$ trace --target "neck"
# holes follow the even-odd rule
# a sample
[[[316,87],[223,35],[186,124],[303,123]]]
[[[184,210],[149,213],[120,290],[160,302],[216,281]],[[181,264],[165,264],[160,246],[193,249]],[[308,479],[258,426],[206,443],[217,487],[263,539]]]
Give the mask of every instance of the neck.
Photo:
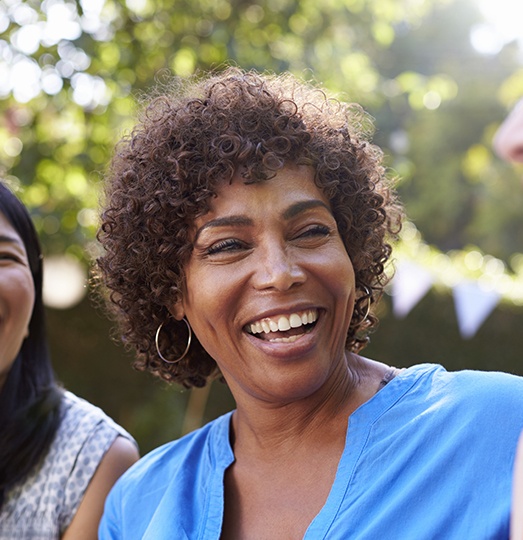
[[[372,397],[379,388],[379,383],[388,366],[348,353],[347,361],[340,365],[323,387],[312,395],[295,401],[282,403],[270,403],[253,400],[237,401],[237,409],[233,416],[233,444],[236,454],[240,448],[260,454],[265,453],[275,457],[281,453],[296,452],[296,448],[302,445],[309,446],[316,443],[324,446],[329,440],[344,442],[349,416],[363,403]]]

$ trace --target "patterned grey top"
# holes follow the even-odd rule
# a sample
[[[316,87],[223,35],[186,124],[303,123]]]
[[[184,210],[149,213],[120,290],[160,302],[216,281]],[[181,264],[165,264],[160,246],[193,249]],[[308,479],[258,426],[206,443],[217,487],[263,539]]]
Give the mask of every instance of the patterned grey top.
[[[55,437],[46,456],[25,481],[15,486],[8,492],[5,503],[0,514],[0,540],[58,540],[69,525],[78,508],[89,483],[101,460],[118,435],[134,440],[129,434],[112,420],[100,409],[69,392],[65,392],[61,407],[62,420]]]

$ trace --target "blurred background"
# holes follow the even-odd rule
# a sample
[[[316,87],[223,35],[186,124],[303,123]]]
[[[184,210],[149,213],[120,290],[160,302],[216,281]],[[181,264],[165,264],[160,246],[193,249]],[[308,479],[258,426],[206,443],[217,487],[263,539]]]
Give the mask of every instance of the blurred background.
[[[95,238],[101,181],[115,142],[132,126],[137,101],[162,79],[231,64],[276,72],[288,70],[303,78],[319,81],[343,99],[360,102],[376,120],[375,142],[384,149],[391,176],[398,177],[397,187],[409,217],[395,252],[396,274],[377,311],[382,321],[364,354],[400,367],[434,361],[450,369],[502,370],[523,375],[523,167],[506,164],[492,153],[492,135],[511,107],[523,96],[523,4],[513,0],[209,0],[0,0],[0,173],[30,208],[46,254],[46,297],[52,353],[58,377],[69,389],[102,407],[136,437],[143,453],[234,407],[226,387],[217,381],[209,388],[190,392],[131,369],[133,357],[111,338],[112,327],[86,283],[98,248]]]

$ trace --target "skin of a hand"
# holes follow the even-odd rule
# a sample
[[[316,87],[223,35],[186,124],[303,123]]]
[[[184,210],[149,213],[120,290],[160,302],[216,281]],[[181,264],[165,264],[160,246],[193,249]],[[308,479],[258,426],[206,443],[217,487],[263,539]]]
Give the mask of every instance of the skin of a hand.
[[[523,162],[523,100],[522,98],[502,123],[495,135],[493,142],[493,146],[498,156],[507,161],[514,162]]]

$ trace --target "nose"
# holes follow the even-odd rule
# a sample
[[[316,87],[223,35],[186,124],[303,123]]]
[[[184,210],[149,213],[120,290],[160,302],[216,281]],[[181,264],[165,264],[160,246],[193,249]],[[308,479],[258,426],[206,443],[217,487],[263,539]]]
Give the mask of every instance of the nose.
[[[287,290],[306,281],[306,273],[298,258],[291,250],[282,245],[274,244],[273,245],[264,247],[259,247],[259,256],[255,260],[256,266],[253,279],[255,288],[260,290],[271,289],[282,291]]]

